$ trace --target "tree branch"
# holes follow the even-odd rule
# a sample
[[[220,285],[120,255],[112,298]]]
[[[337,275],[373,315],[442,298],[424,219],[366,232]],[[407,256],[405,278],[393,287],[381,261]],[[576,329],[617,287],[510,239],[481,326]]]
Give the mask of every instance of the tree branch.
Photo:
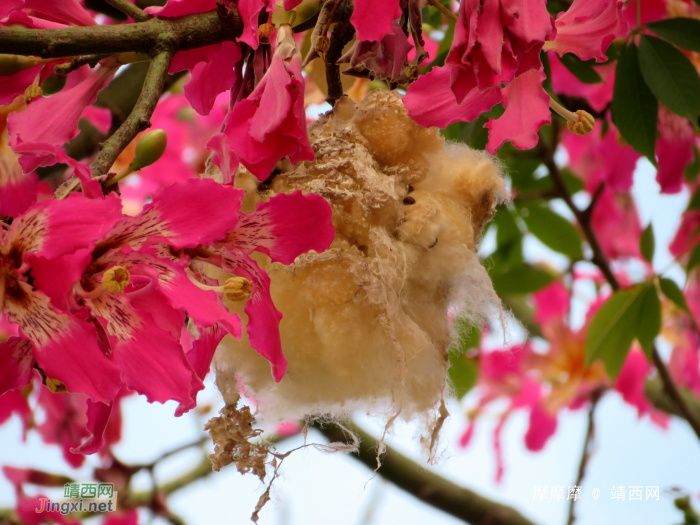
[[[594,416],[597,405],[605,389],[600,389],[593,392],[591,398],[591,405],[588,414],[588,424],[577,476],[574,486],[580,487],[584,478],[587,466],[593,451],[595,435],[595,423]],[[569,501],[569,511],[567,525],[573,525],[576,519],[574,511],[577,498],[571,498]]]
[[[420,500],[468,523],[479,525],[532,525],[534,524],[512,508],[485,498],[475,493],[423,468],[410,459],[388,446],[378,472],[381,476]],[[350,454],[372,470],[376,469],[378,441],[354,424],[345,425],[361,439],[358,455]],[[317,429],[332,442],[350,442],[342,429],[334,424]]]
[[[223,18],[215,11],[174,18],[153,18],[145,22],[130,24],[108,25],[99,25],[84,27],[70,27],[58,29],[31,29],[20,27],[3,27],[0,33],[0,53],[37,56],[45,58],[57,58],[98,54],[112,55],[127,52],[140,52],[153,55],[164,45],[171,46],[176,50],[188,50],[226,41],[231,41],[242,34],[243,25],[236,8],[229,8],[231,15]]]
[[[151,17],[138,7],[127,0],[105,0],[105,2],[114,7],[120,11],[133,19],[137,22],[143,22],[150,19]]]
[[[645,395],[657,409],[685,419],[685,415],[680,410],[677,405],[668,395],[665,390],[662,382],[658,379],[647,379],[645,385]],[[680,393],[683,397],[687,406],[696,414],[700,414],[700,400],[691,392],[684,388]]]

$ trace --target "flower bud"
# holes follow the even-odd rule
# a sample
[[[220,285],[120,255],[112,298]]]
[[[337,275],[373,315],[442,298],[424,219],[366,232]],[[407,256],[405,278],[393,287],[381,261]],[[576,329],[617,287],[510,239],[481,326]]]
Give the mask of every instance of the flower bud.
[[[224,294],[225,298],[234,301],[245,301],[250,297],[252,290],[252,283],[247,279],[243,277],[228,278],[224,285]]]
[[[41,84],[41,88],[43,95],[48,96],[55,94],[59,92],[65,87],[67,78],[65,75],[59,75],[55,73],[51,73]]]
[[[67,390],[66,386],[59,380],[48,377],[46,377],[45,383],[49,390],[53,393],[59,393],[66,392]]]
[[[120,293],[124,291],[128,285],[130,280],[130,272],[124,267],[120,266],[116,266],[109,269],[103,274],[102,285],[107,292],[112,293]]]
[[[153,164],[162,156],[167,146],[167,135],[165,131],[161,129],[158,129],[147,132],[141,139],[136,147],[134,157],[131,163],[131,167],[132,171],[136,171]]]
[[[259,40],[261,44],[270,44],[270,37],[274,30],[275,29],[273,25],[269,23],[265,23],[258,27],[258,32]]]
[[[7,76],[15,74],[20,71],[37,65],[41,60],[35,57],[29,57],[17,55],[5,54],[0,54],[0,76]]]

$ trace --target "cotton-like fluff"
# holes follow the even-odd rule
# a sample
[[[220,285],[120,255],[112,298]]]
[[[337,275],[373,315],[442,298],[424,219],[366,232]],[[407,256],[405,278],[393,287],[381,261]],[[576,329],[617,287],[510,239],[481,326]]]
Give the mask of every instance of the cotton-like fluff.
[[[454,338],[454,319],[464,318],[475,325],[500,308],[487,273],[474,254],[484,225],[492,218],[497,202],[505,198],[505,185],[493,158],[463,145],[446,145],[435,128],[424,129],[408,118],[399,93],[373,90],[357,107],[345,96],[332,111],[310,126],[309,133],[316,160],[298,164],[280,163],[270,179],[259,185],[247,172],[237,174],[237,185],[247,189],[245,204],[250,212],[256,203],[278,194],[299,190],[321,194],[332,206],[336,239],[327,252],[302,255],[292,265],[268,264],[273,302],[284,315],[280,325],[283,350],[288,361],[287,374],[279,384],[273,382],[267,361],[250,348],[245,333],[240,341],[227,336],[216,355],[217,385],[227,400],[234,401],[241,389],[253,395],[258,404],[260,418],[267,421],[311,416],[340,417],[355,409],[383,418],[388,427],[395,417],[421,420],[427,441],[432,443],[446,413],[443,402],[447,387],[448,349]],[[245,318],[241,305],[233,306]]]

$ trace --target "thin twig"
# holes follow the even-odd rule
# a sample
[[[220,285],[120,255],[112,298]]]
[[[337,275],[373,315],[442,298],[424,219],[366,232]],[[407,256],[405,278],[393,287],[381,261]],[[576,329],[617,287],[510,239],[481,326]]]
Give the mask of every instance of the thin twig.
[[[652,356],[653,361],[664,387],[666,394],[671,398],[690,425],[700,440],[700,418],[696,412],[690,408],[685,399],[681,394],[670,375],[670,374],[659,354],[657,349],[654,345]]]
[[[452,20],[456,22],[458,20],[458,16],[444,6],[437,0],[427,0],[428,4],[429,4],[436,8]]]
[[[337,23],[334,28],[330,38],[330,45],[325,57],[325,65],[326,77],[328,88],[328,94],[326,101],[333,107],[335,102],[342,97],[344,93],[339,66],[337,62],[341,55],[346,44],[351,41],[355,33],[354,27],[350,24]]]
[[[54,70],[56,74],[64,76],[73,71],[74,71],[87,64],[93,67],[100,61],[110,56],[111,55],[96,54],[77,56],[68,62],[55,66]]]
[[[588,425],[576,480],[574,486],[580,487],[584,477],[588,463],[593,452],[595,437],[595,423],[594,416],[597,405],[602,395],[603,390],[596,390],[591,395],[591,405],[588,412]],[[575,505],[578,498],[570,498],[569,503],[569,511],[567,525],[573,525],[576,519],[574,511]]]
[[[105,0],[107,3],[133,19],[137,22],[143,22],[148,20],[152,17],[138,7],[127,0]]]
[[[104,142],[102,149],[91,165],[92,178],[96,178],[107,173],[114,162],[128,144],[136,137],[138,133],[150,127],[150,119],[162,93],[170,64],[175,53],[175,49],[169,48],[158,54],[152,61],[145,79],[142,91],[133,110],[127,119],[108,140]]]

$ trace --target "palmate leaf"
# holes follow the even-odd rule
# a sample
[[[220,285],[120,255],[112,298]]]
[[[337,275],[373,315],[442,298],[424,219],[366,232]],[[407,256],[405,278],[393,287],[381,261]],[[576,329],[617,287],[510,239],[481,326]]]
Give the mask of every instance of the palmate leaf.
[[[652,263],[655,250],[655,238],[651,222],[644,231],[640,239],[640,252],[647,262]]]
[[[658,114],[658,103],[653,93],[646,84],[639,65],[637,46],[631,42],[626,48],[619,59],[616,72],[612,106],[613,121],[624,139],[639,153],[646,156],[656,167],[655,150]]]
[[[522,214],[522,217],[530,232],[548,247],[569,257],[573,260],[577,260],[583,258],[583,252],[581,238],[573,224],[547,207],[531,204],[522,208],[528,212]]]
[[[659,278],[659,285],[662,292],[666,297],[680,308],[689,313],[690,313],[687,303],[682,291],[676,283],[676,282],[668,278]]]
[[[532,293],[548,285],[555,279],[555,275],[549,272],[527,264],[521,264],[510,269],[502,273],[491,273],[491,276],[494,288],[499,295],[520,295]]]
[[[639,51],[639,64],[645,81],[657,99],[669,110],[694,122],[700,114],[700,78],[695,68],[688,58],[674,46],[660,39],[644,35],[640,38]]]
[[[700,20],[682,17],[676,17],[649,23],[648,28],[662,38],[686,50],[700,52]],[[695,0],[700,6],[700,0]]]

